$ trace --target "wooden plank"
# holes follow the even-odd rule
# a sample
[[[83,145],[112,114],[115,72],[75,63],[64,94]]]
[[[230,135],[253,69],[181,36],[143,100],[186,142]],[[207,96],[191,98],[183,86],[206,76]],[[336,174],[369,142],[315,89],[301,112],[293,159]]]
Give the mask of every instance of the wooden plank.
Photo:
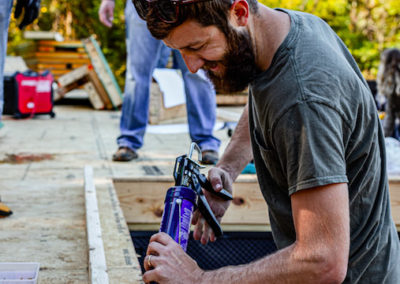
[[[49,71],[51,72],[53,76],[57,76],[60,77],[72,71],[70,70],[61,70],[46,68],[36,68],[36,71],[39,72]]]
[[[122,211],[120,207],[118,197],[116,193],[111,179],[100,179],[96,178],[95,183],[97,194],[99,208],[101,208],[100,212],[100,218],[102,230],[102,235],[110,283],[142,283],[142,277],[140,265],[138,261],[135,249]]]
[[[94,109],[98,110],[106,108],[105,107],[104,103],[101,99],[95,88],[95,87],[92,82],[87,82],[87,83],[83,85],[84,90],[88,93],[89,97],[89,99]]]
[[[106,109],[113,109],[113,106],[111,101],[103,85],[100,81],[98,77],[96,72],[94,71],[92,66],[90,64],[89,66],[89,70],[88,77],[89,79],[92,83],[95,88],[96,91],[100,97],[104,104]]]
[[[248,94],[246,93],[239,93],[235,94],[216,94],[216,102],[218,106],[231,106],[244,105],[247,103],[248,99]]]
[[[32,64],[39,64],[37,63],[46,64],[89,64],[91,63],[89,58],[61,58],[53,57],[55,58],[44,57],[38,58],[36,57],[28,59],[24,58],[26,63],[29,65],[28,60],[32,60]]]
[[[40,40],[48,40],[63,41],[64,39],[61,34],[57,32],[43,31],[24,31],[23,35],[25,39]]]
[[[82,53],[72,52],[63,51],[61,52],[35,52],[35,54],[34,54],[38,59],[39,61],[43,61],[51,59],[57,62],[60,59],[89,59],[89,56],[86,54]]]
[[[58,52],[67,51],[67,52],[73,49],[76,53],[84,54],[85,53],[85,49],[83,47],[81,48],[74,48],[74,49],[69,47],[65,47],[47,46],[38,46],[37,51],[42,52]]]
[[[178,118],[186,116],[186,105],[184,104],[179,105],[168,108],[165,108],[164,105],[163,95],[160,89],[158,84],[156,82],[152,82],[150,88],[150,93],[149,116],[149,124],[157,124],[161,122],[166,120]]]
[[[160,223],[164,205],[163,204],[165,194],[168,188],[174,185],[171,177],[142,177],[140,178],[124,178],[114,179],[114,184],[121,202],[121,207],[124,212],[125,217],[130,227],[141,228],[139,227],[157,229]],[[270,228],[266,203],[263,198],[255,175],[241,175],[233,185],[234,189],[233,194],[234,200],[222,220],[223,228],[230,230],[258,230],[257,228]],[[394,178],[389,181],[392,217],[398,229],[400,227],[400,179]]]
[[[42,69],[49,69],[56,70],[54,69],[61,70],[67,70],[71,71],[75,69],[80,67],[86,64],[78,63],[73,63],[75,64],[58,62],[52,63],[46,63],[40,62],[37,64],[37,68]]]
[[[114,185],[117,192],[124,215],[128,225],[136,224],[139,228],[141,224],[151,224],[156,227],[160,225],[164,205],[163,203],[167,189],[174,185],[172,177],[142,177],[140,178],[126,178],[114,179]],[[258,185],[256,177],[251,175],[242,175],[233,185],[233,193],[234,199],[226,214],[222,220],[222,224],[226,229],[228,226],[231,230],[240,228],[242,226],[247,226],[250,228],[261,228],[265,229],[269,227],[269,221],[267,207]]]
[[[62,41],[44,40],[40,40],[37,42],[38,46],[51,46],[55,47],[72,48],[82,48],[84,47],[81,41],[79,40],[72,40]]]
[[[93,179],[93,168],[90,166],[85,166],[84,170],[85,182],[85,193],[86,215],[86,221],[89,252],[89,278],[92,283],[96,283],[105,284],[109,283],[108,275],[102,236],[98,205],[97,201],[96,190]]]
[[[60,86],[60,87],[64,87],[73,83],[87,76],[89,71],[87,65],[84,65],[74,70],[69,72],[62,76],[57,80]]]
[[[395,223],[399,230],[400,226],[400,181],[399,177],[390,177],[389,182],[390,191],[391,205],[391,212]]]
[[[79,80],[74,82],[73,83],[63,87],[61,87],[57,89],[54,97],[54,101],[56,101],[62,98],[67,93],[75,89],[80,88],[88,81],[88,77],[84,77]]]
[[[89,56],[92,64],[103,86],[107,93],[114,108],[117,108],[122,105],[123,100],[121,91],[113,74],[96,40],[95,40],[93,36],[89,38],[82,41]]]

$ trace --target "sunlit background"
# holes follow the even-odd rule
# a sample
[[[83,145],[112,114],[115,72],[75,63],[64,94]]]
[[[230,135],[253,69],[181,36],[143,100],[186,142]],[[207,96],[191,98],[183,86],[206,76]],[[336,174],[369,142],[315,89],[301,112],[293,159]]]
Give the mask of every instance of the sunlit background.
[[[363,73],[367,79],[375,79],[379,62],[379,55],[386,47],[400,47],[400,0],[392,0],[379,1],[371,0],[363,1],[327,0],[321,1],[315,0],[311,1],[297,0],[267,1],[263,0],[262,3],[270,7],[280,7],[304,11],[317,15],[329,23],[347,45]],[[124,11],[125,1],[116,1],[114,24],[111,31],[100,23],[98,19],[98,10],[101,0],[62,0],[42,0],[40,17],[26,30],[59,32],[66,39],[80,39],[95,34],[110,65],[121,87],[123,87],[125,70],[126,70],[125,61],[126,52],[125,47],[125,26]],[[32,43],[23,38],[22,32],[17,28],[16,21],[12,18],[9,32],[8,55],[24,55]]]

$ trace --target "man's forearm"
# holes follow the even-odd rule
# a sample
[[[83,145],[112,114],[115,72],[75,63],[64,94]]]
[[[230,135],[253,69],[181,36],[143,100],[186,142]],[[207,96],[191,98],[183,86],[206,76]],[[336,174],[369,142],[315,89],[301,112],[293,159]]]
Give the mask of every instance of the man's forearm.
[[[224,267],[218,270],[208,271],[204,272],[202,283],[219,283],[242,284],[293,283],[337,283],[329,281],[329,265],[324,265],[324,259],[322,255],[318,256],[315,252],[310,252],[308,256],[298,250],[294,244],[290,246],[281,250],[276,253],[245,265]]]
[[[348,197],[348,186],[344,183],[326,185],[299,191],[291,195],[292,216],[296,230],[296,241],[291,245],[269,256],[245,265],[234,267],[228,267],[204,273],[204,283],[236,283],[240,284],[257,283],[342,283],[346,276],[349,256],[350,236]]]
[[[246,105],[237,125],[234,132],[232,137],[223,155],[216,166],[220,167],[229,172],[232,179],[234,181],[243,169],[252,159],[252,150],[250,138],[249,127],[248,109],[248,105]]]

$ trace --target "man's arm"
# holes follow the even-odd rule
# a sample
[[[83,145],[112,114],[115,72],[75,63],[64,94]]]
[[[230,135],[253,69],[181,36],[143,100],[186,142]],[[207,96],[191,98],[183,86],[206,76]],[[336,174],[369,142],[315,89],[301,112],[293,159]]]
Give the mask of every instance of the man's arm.
[[[248,117],[248,103],[244,108],[243,112],[236,127],[233,135],[229,143],[217,165],[208,172],[208,178],[216,191],[219,191],[223,188],[232,193],[232,184],[243,169],[252,159],[252,150],[250,140]],[[215,241],[216,239],[212,230],[198,211],[196,211],[193,217],[192,224],[196,225],[193,232],[194,239],[201,240],[201,244],[206,244],[208,240]],[[218,221],[221,220],[230,203],[231,202],[224,201],[206,192],[204,192],[211,207]]]
[[[252,159],[252,150],[250,136],[249,125],[248,104],[246,104],[230,141],[228,145],[225,150],[223,155],[217,164],[215,168],[221,169],[227,172],[230,176],[232,181],[236,180],[237,176],[240,174],[243,169]],[[216,178],[212,168],[209,173],[209,178],[211,182],[214,187],[214,189],[219,190],[219,186],[223,186],[218,182],[218,174]]]
[[[102,0],[99,10],[99,18],[102,23],[109,28],[112,27],[113,16],[114,12],[115,4],[114,0]]]
[[[204,283],[340,283],[344,280],[347,270],[349,246],[349,205],[347,184],[333,184],[300,191],[292,195],[291,199],[293,216],[297,238],[294,244],[271,255],[249,264],[237,267],[228,267],[218,270],[204,273]]]
[[[347,184],[341,183],[324,186],[303,190],[291,196],[292,209],[297,239],[294,244],[271,255],[246,265],[225,267],[214,271],[203,271],[196,264],[171,237],[164,233],[158,233],[151,238],[146,257],[144,261],[146,272],[143,278],[145,282],[155,281],[160,284],[167,283],[236,283],[240,284],[249,283],[340,283],[344,280],[347,270],[349,246],[349,208]],[[149,255],[153,256],[149,264]]]

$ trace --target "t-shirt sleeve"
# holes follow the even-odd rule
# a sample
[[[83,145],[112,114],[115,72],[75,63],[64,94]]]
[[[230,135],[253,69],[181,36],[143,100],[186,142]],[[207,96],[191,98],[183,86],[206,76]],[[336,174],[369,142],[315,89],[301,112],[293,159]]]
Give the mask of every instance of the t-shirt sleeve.
[[[290,195],[298,191],[309,188],[336,183],[348,182],[346,174],[345,150],[343,139],[343,127],[347,127],[339,113],[331,107],[320,103],[310,102],[303,102],[297,104],[288,111],[279,119],[273,132],[274,145],[277,151],[281,166],[286,174],[289,187],[289,193]]]

